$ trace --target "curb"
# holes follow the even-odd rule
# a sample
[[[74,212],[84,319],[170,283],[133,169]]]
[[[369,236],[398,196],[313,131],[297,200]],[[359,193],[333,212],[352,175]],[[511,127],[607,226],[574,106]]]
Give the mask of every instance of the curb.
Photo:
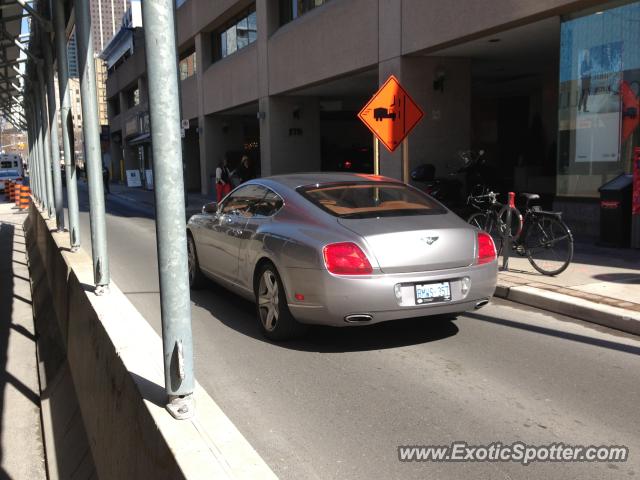
[[[582,320],[636,335],[640,335],[640,313],[594,302],[581,298],[528,286],[510,286],[498,283],[494,296],[537,308]]]
[[[121,193],[109,193],[108,199],[122,206],[130,208],[146,214],[155,215],[155,209],[154,205],[147,202],[141,201]],[[201,207],[186,206],[185,211],[187,219],[193,215],[201,212]]]

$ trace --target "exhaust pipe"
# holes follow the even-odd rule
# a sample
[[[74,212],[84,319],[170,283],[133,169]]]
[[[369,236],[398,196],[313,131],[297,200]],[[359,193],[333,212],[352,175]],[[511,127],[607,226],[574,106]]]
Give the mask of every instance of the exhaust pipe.
[[[476,310],[481,308],[489,303],[489,301],[488,299],[485,299],[481,300],[476,303],[474,308],[476,309]]]
[[[367,314],[356,314],[352,315],[349,315],[344,318],[344,321],[348,323],[364,323],[368,322],[372,320],[372,316]]]

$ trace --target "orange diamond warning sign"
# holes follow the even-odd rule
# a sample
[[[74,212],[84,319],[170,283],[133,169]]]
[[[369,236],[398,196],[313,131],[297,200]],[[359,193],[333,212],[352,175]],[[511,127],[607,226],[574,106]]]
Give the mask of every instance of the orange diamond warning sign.
[[[359,113],[358,116],[372,132],[390,151],[394,151],[398,146],[421,119],[424,114],[421,109],[413,100],[399,83],[393,74],[374,95]]]

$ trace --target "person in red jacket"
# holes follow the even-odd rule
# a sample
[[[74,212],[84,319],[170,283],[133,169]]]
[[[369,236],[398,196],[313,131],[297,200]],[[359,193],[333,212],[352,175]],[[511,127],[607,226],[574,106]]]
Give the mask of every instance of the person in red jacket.
[[[216,169],[216,192],[217,202],[220,203],[223,198],[231,191],[231,186],[230,179],[233,173],[228,166],[228,161],[226,157],[223,157],[222,161],[218,165]]]

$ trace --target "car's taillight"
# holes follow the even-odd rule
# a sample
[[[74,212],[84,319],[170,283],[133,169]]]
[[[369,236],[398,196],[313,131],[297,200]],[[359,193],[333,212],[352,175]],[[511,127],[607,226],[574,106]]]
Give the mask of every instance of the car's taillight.
[[[496,250],[494,242],[491,236],[484,232],[478,232],[478,253],[477,264],[483,264],[491,262],[496,259]]]
[[[341,275],[365,275],[373,273],[371,265],[363,251],[356,244],[349,242],[339,243],[331,244],[324,247],[323,252],[325,265],[328,271],[334,274]]]

